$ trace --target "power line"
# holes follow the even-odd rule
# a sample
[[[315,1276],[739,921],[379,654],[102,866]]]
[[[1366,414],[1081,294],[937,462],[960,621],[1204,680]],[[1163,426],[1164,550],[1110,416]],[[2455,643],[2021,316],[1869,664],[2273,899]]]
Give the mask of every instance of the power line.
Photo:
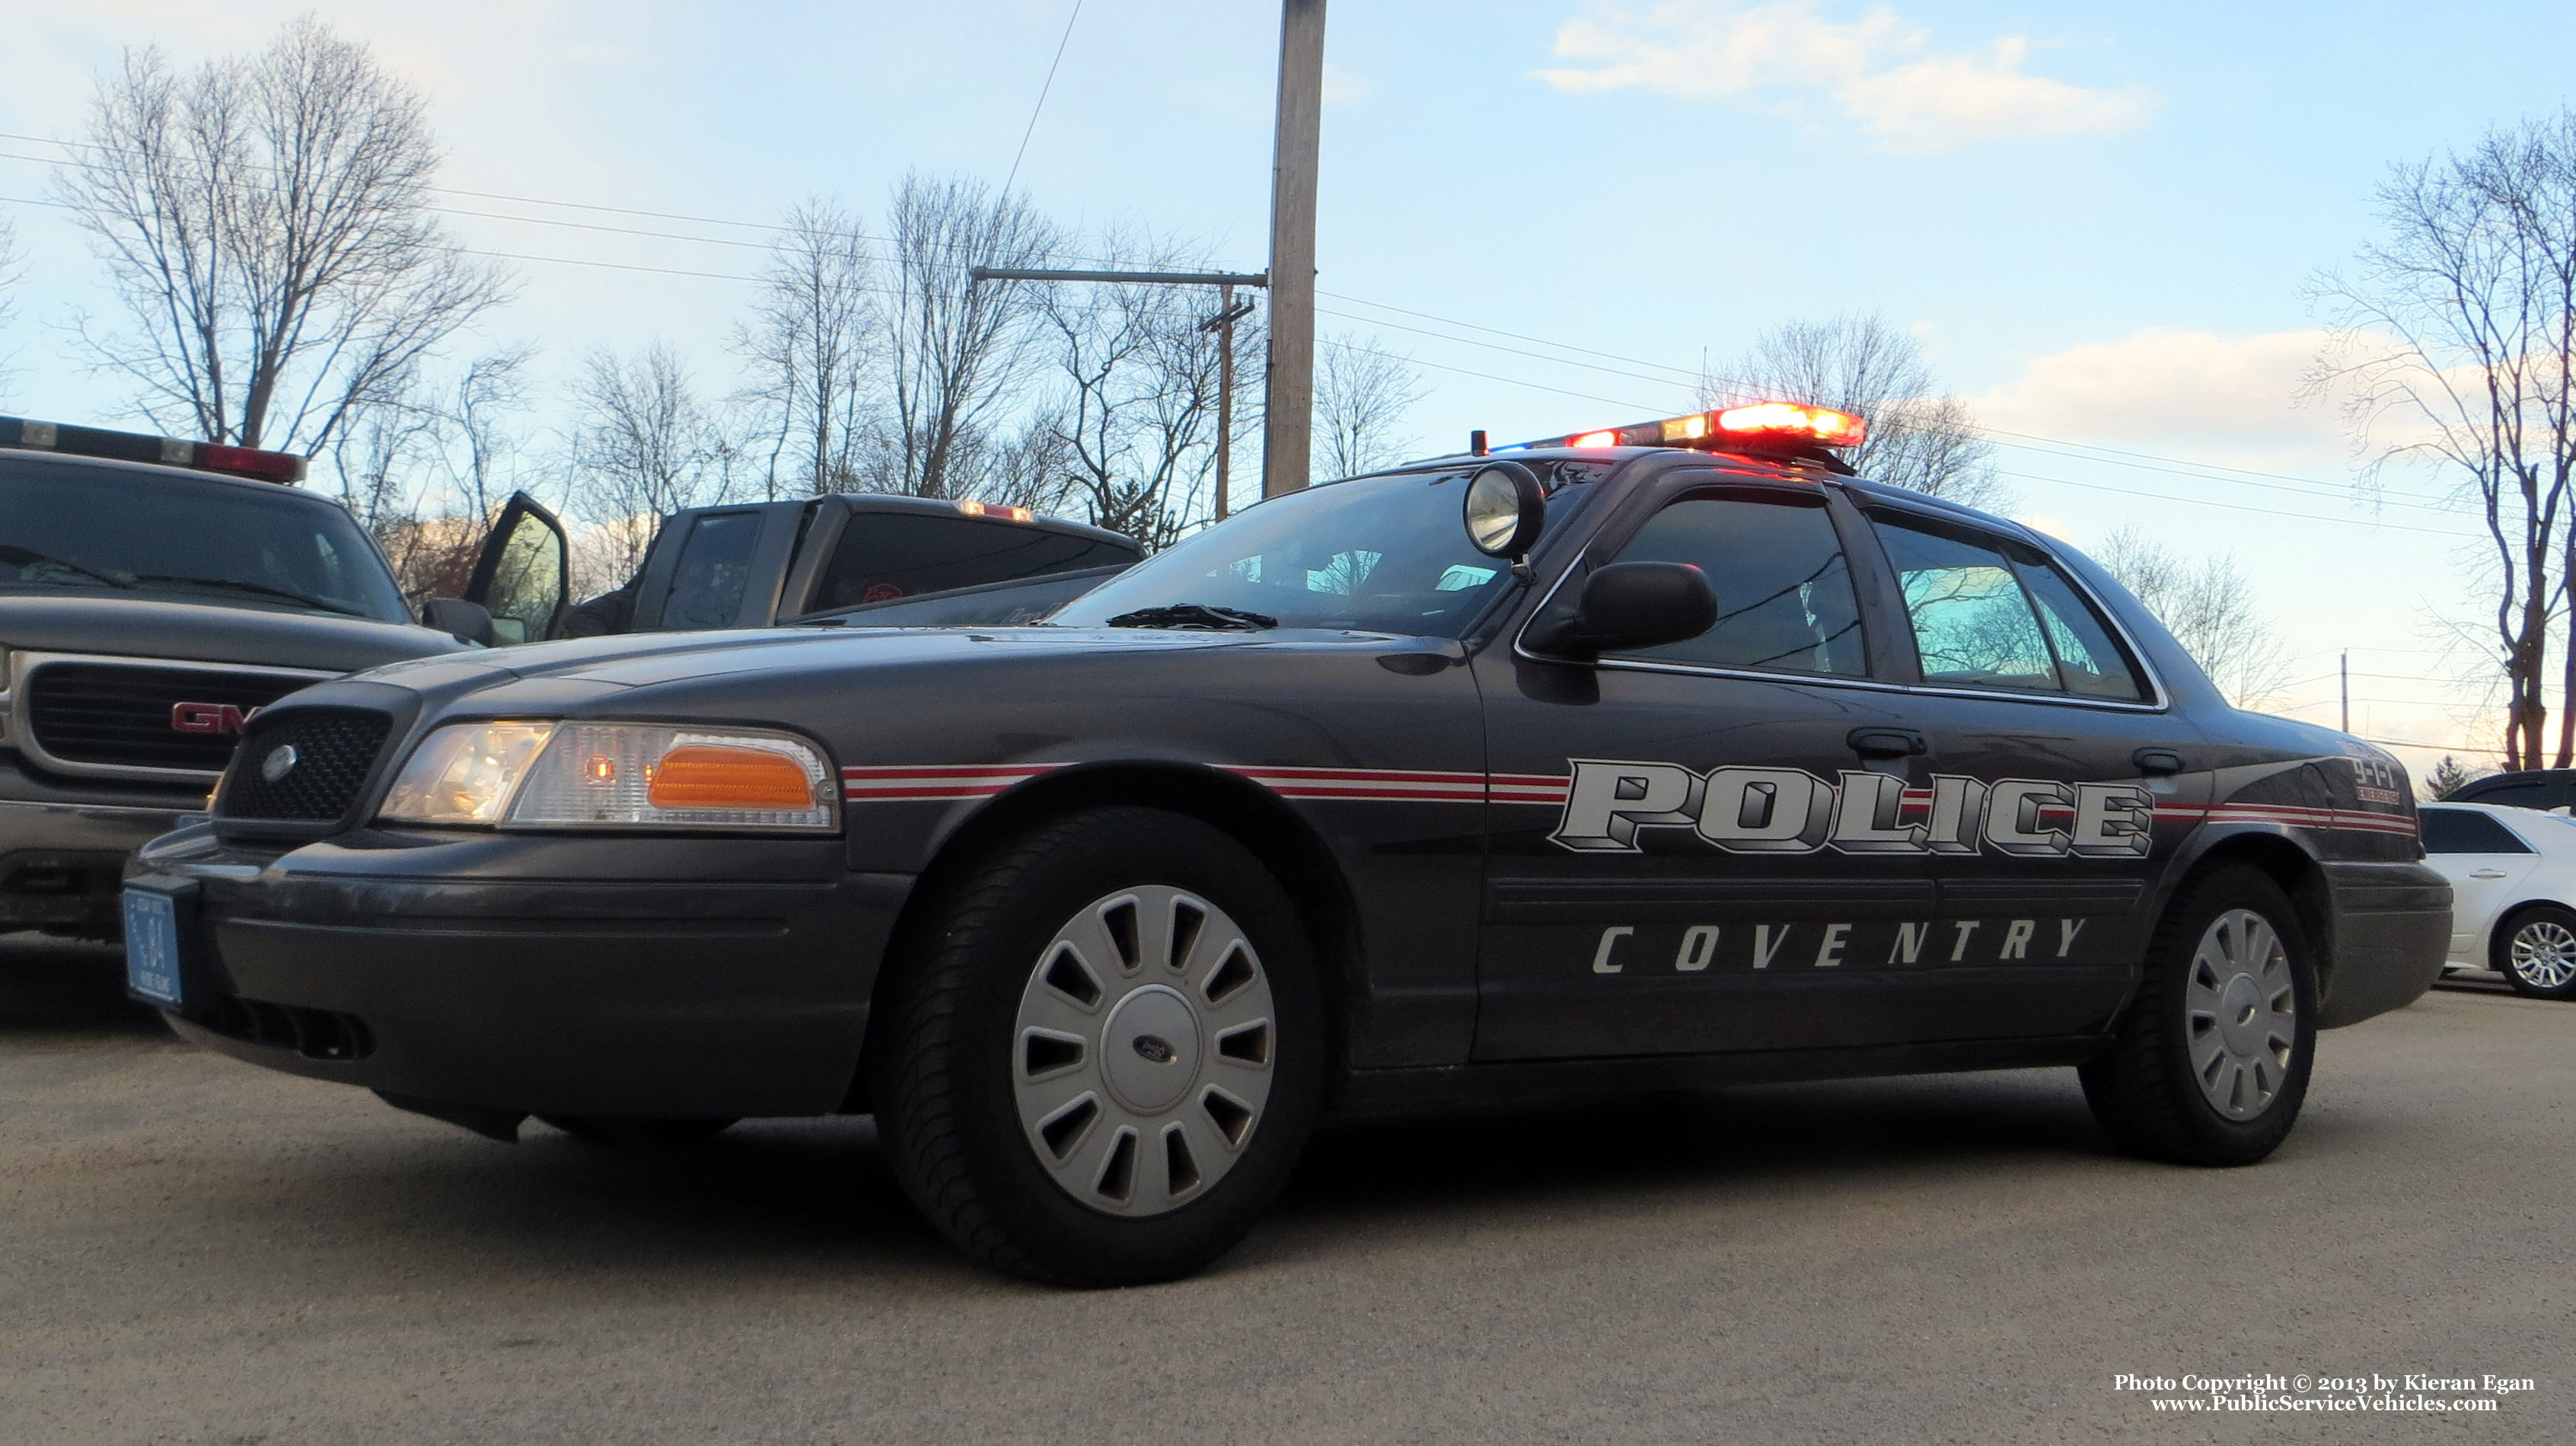
[[[1083,0],[1075,0],[1055,54],[1048,71],[1001,193],[1007,201],[1031,139],[1082,7]]]
[[[1678,379],[1740,382],[1661,363],[1552,340],[1339,293],[1318,292],[1337,300],[1449,326],[1525,342],[1555,351],[1598,357],[1669,374],[1658,378],[1561,356],[1553,356],[1343,312],[1326,313],[1345,319],[1400,330],[1438,340],[1507,353],[1560,366],[1575,366],[1661,385],[1679,385]],[[2236,478],[2267,478],[2300,485],[2269,489],[2328,501],[2337,496],[2313,480],[2176,458],[1979,426],[1976,430],[1995,438],[2019,438],[2000,444],[2078,460],[2132,467],[2196,480],[2253,486]],[[2017,479],[2293,519],[2380,527],[2472,541],[2477,534],[2405,524],[2256,507],[2250,505],[2153,493],[2038,474],[2001,473]],[[543,205],[776,232],[785,228],[770,224],[434,187],[426,188],[439,194],[466,195],[520,204]],[[433,206],[440,212],[501,221],[568,227],[655,239],[766,249],[762,243],[674,234]],[[683,269],[481,250],[466,253],[498,258],[697,278],[757,282],[759,278]],[[1653,406],[1416,359],[1413,364],[1434,370],[1643,411],[1657,410]],[[102,149],[92,144],[1,132],[0,139],[24,140],[66,148]],[[862,232],[822,233],[879,244],[891,244],[893,239]],[[1055,58],[1059,64],[1081,5],[1077,0]],[[2394,505],[2441,511],[2437,503],[2398,498]],[[38,164],[61,164],[38,157],[0,153],[0,157]],[[1032,129],[1047,93],[1042,87],[1038,109],[1032,109]],[[2236,479],[2209,476],[2210,470],[2234,473]],[[22,201],[26,204],[61,206],[55,202]],[[1056,70],[1051,66],[1048,87]]]

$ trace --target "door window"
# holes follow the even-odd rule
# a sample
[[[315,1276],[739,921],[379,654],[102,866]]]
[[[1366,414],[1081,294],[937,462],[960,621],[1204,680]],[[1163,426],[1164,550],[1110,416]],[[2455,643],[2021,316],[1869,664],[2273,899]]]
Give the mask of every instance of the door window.
[[[1860,676],[1868,670],[1855,592],[1837,534],[1823,504],[1746,496],[1693,496],[1671,503],[1656,514],[1618,555],[1617,561],[1681,562],[1706,574],[1719,600],[1718,622],[1699,637],[1616,656],[1654,661],[1809,674]]]
[[[693,526],[677,564],[661,617],[661,627],[674,630],[726,628],[737,620],[749,583],[751,557],[761,531],[762,517],[756,511],[700,516]]]
[[[2424,809],[2420,815],[2423,848],[2427,854],[2513,854],[2533,852],[2532,848],[2496,819],[2480,813],[2459,809]]]
[[[1925,682],[2135,701],[2143,696],[2135,671],[2099,616],[2065,578],[2041,560],[1999,541],[1928,528],[1883,516],[1876,520],[1877,531],[1898,577],[1916,640]]]
[[[498,552],[492,556],[492,572],[478,599],[491,613],[495,640],[506,645],[549,638],[566,598],[566,543],[558,529],[531,509],[515,505],[505,510],[502,521],[509,530],[498,541]]]

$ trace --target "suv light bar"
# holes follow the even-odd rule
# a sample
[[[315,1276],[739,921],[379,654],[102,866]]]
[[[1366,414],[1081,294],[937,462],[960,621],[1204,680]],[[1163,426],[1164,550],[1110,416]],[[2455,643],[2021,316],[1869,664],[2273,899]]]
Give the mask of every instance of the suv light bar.
[[[293,485],[306,477],[307,460],[294,454],[0,416],[0,448],[16,448],[172,466]]]
[[[1818,449],[1857,447],[1866,439],[1866,423],[1860,416],[1823,407],[1777,401],[1767,401],[1523,443],[1493,450],[1510,451],[1549,448],[1669,447],[1703,451],[1738,451],[1813,455]]]

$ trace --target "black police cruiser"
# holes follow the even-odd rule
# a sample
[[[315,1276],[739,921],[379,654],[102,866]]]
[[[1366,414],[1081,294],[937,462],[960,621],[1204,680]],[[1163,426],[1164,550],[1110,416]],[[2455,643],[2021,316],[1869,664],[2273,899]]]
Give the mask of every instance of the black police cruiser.
[[[133,985],[191,1039],[247,1061],[372,1088],[394,1104],[509,1139],[530,1114],[592,1139],[684,1140],[745,1117],[869,1112],[911,1198],[966,1254],[1002,1269],[1064,1283],[1142,1282],[1191,1271],[1240,1239],[1279,1189],[1319,1113],[1617,1089],[2001,1067],[2074,1066],[2105,1129],[2137,1153],[2204,1166],[2259,1161],[2286,1135],[2309,1083],[2315,1033],[2415,1000],[2445,953],[2448,889],[2421,864],[2407,777],[2388,756],[2339,732],[2230,709],[2165,630],[2081,555],[2011,523],[1851,476],[1830,449],[1860,440],[1858,418],[1770,403],[1417,464],[1277,498],[1150,559],[1034,627],[969,630],[827,627],[589,640],[403,663],[299,692],[255,718],[206,823],[157,840],[129,876]]]

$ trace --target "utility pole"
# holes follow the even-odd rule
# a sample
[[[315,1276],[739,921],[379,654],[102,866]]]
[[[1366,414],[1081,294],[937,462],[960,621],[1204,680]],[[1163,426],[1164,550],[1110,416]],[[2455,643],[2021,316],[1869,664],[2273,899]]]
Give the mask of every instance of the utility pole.
[[[2339,675],[2341,702],[2341,731],[2350,733],[2349,649],[2345,649],[2340,655],[2339,666]]]
[[[1201,330],[1217,332],[1220,348],[1220,392],[1218,400],[1218,426],[1214,520],[1223,522],[1230,512],[1232,409],[1234,390],[1234,324],[1252,311],[1251,302],[1235,302],[1232,283],[1222,288],[1220,313],[1201,322]]]
[[[1269,356],[1265,389],[1264,497],[1273,497],[1308,486],[1311,475],[1311,435],[1315,349],[1314,274],[1325,0],[1284,0],[1274,153],[1268,330]]]

